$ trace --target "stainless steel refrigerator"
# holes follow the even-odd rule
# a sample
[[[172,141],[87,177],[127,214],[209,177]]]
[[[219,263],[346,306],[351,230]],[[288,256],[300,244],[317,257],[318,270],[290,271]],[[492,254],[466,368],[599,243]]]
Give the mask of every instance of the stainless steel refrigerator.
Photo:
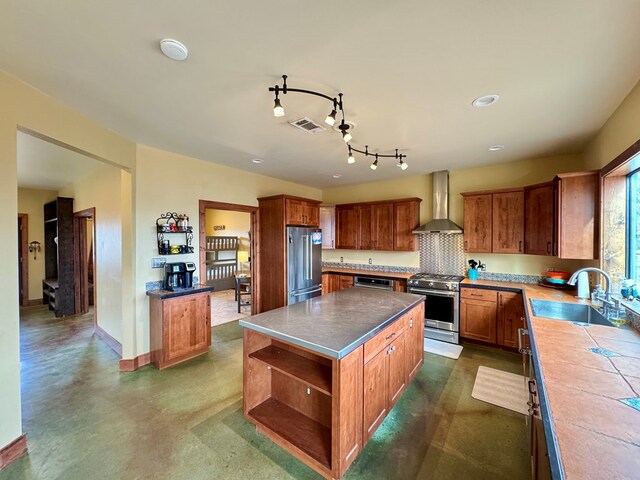
[[[311,227],[287,227],[287,288],[288,306],[322,294],[322,275],[321,266],[322,244],[322,233],[320,229]]]

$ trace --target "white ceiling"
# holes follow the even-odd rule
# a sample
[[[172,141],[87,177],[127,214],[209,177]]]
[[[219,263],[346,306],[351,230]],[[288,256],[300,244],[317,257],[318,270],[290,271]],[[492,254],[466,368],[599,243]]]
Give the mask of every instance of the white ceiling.
[[[536,0],[417,0],[413,1],[363,0],[310,2],[295,0],[216,2],[209,1],[128,0],[44,2],[14,0],[3,2],[0,24],[0,67],[137,142],[317,187],[349,184],[552,154],[579,152],[640,79],[640,0]],[[295,93],[282,97],[287,116],[276,120],[272,115],[273,96],[266,89],[288,73],[290,87],[316,89],[331,95],[343,91],[348,118],[356,123],[353,146],[391,154],[396,147],[408,155],[409,170],[396,169],[394,160],[382,161],[376,173],[367,168],[370,162],[360,157],[355,165],[346,165],[346,148],[336,131],[311,136],[286,124],[305,115],[321,123],[330,108],[325,100]],[[176,38],[190,47],[189,59],[182,63],[169,60],[159,52],[158,41],[166,37]],[[496,92],[502,99],[491,108],[475,109],[469,105],[475,97]],[[493,144],[506,144],[504,151],[491,153],[486,149]],[[255,156],[266,160],[261,166],[250,162]],[[337,181],[330,175],[343,174]]]
[[[18,187],[58,191],[86,177],[98,168],[102,164],[92,158],[34,137],[28,134],[18,131],[17,138],[17,161]]]

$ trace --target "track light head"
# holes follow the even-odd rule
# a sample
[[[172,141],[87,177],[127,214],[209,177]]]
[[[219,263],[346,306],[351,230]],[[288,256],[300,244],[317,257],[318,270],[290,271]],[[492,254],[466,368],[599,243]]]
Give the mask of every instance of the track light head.
[[[370,166],[371,169],[375,171],[377,169],[378,163],[378,159],[376,158],[372,164]],[[377,158],[377,155],[376,156]]]
[[[399,164],[398,162],[398,167],[402,169],[402,170],[406,170],[408,168],[408,164],[401,159],[400,160]]]
[[[334,108],[329,115],[328,114],[324,122],[330,126],[332,126],[335,124],[337,112]]]
[[[347,143],[352,140],[353,137],[352,136],[348,131],[343,131],[343,137],[342,137],[345,143]]]
[[[277,97],[274,102],[274,107],[273,111],[274,117],[281,117],[285,115],[285,111],[281,104],[279,99]]]
[[[347,162],[349,163],[347,164],[352,164],[356,163],[355,157],[350,152]]]

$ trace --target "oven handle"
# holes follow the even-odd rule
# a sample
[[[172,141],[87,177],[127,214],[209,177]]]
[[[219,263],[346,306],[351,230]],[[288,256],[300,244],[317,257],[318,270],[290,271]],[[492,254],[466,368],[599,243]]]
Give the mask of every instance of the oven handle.
[[[420,294],[426,294],[443,296],[448,297],[454,297],[458,296],[459,292],[455,291],[455,292],[439,290],[431,290],[415,288],[411,287],[409,290],[409,293]]]

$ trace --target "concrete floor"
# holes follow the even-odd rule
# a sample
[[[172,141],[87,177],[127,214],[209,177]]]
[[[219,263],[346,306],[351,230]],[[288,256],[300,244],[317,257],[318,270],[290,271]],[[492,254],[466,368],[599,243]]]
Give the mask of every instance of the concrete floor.
[[[226,479],[317,479],[321,477],[261,435],[242,416],[241,383],[241,329],[235,321],[212,329],[213,346],[207,355],[162,372],[147,366],[134,373],[118,373],[118,357],[93,333],[91,316],[54,320],[43,307],[30,307],[22,311],[22,394],[24,431],[28,434],[29,453],[0,472],[0,479]],[[343,479],[530,479],[524,416],[473,399],[470,394],[479,364],[519,373],[519,356],[466,346],[458,361],[425,353],[425,366]]]

